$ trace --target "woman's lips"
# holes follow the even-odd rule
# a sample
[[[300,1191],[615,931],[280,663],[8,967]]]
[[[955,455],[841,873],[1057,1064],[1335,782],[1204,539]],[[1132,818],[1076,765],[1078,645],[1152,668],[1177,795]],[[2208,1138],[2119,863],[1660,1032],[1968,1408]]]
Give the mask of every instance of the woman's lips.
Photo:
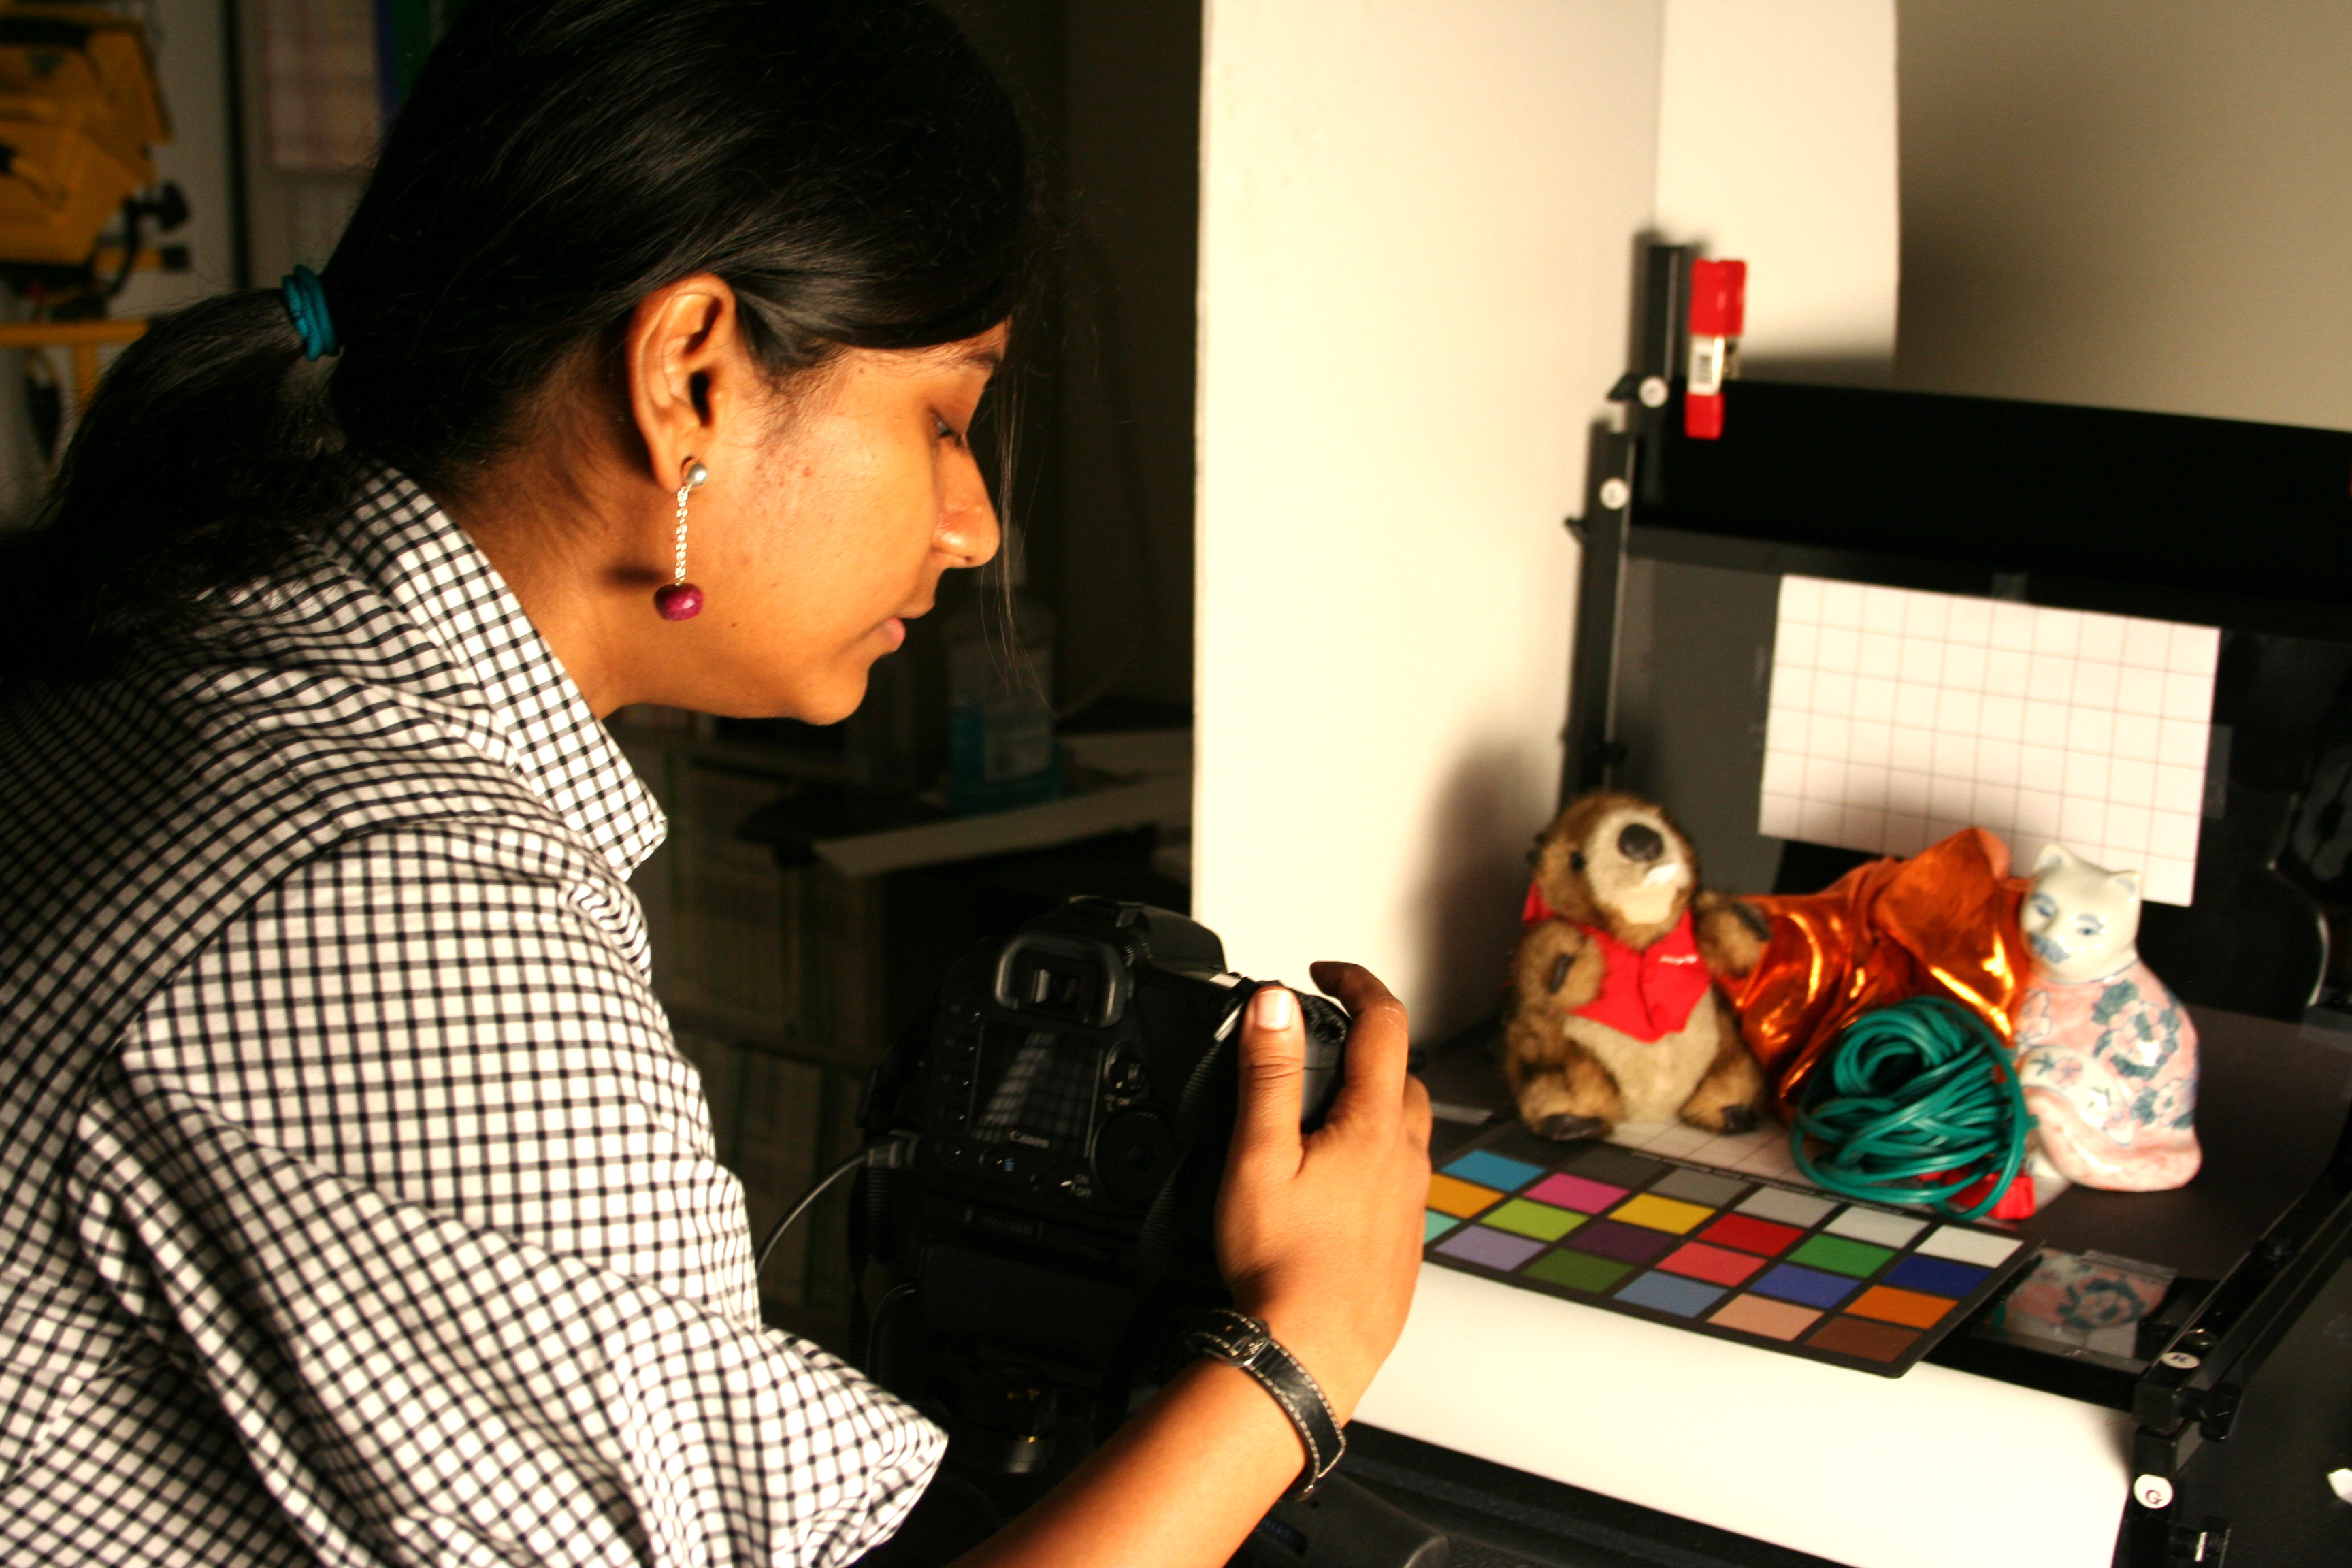
[[[906,636],[905,621],[897,616],[891,616],[882,623],[880,629],[893,651],[902,646]]]

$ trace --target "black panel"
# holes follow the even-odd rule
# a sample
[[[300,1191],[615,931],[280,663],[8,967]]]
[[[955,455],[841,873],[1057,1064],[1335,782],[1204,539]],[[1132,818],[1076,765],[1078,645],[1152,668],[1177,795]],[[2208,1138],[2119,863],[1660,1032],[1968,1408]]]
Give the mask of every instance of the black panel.
[[[1842,560],[1862,568],[1835,574],[1960,591],[2015,590],[2018,597],[2245,626],[2256,621],[2308,633],[2343,625],[2352,611],[2352,433],[1989,399],[1740,381],[1727,384],[1726,430],[1721,440],[1689,440],[1669,418],[1642,497],[1637,531],[1722,536],[1703,552],[1714,564],[1821,571]],[[1696,540],[1636,538],[1636,552],[1685,559]],[[1724,558],[1741,541],[1750,560]]]

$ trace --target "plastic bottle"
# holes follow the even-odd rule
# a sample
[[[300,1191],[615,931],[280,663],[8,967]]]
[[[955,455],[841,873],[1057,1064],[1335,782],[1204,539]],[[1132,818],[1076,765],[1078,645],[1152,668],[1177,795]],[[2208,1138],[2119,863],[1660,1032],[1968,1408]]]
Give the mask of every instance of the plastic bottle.
[[[948,799],[951,809],[966,814],[1004,809],[1055,798],[1062,790],[1053,711],[1055,617],[1021,587],[1024,578],[1018,551],[1008,550],[1012,589],[1009,606],[983,582],[980,600],[951,615],[947,625],[950,724]]]

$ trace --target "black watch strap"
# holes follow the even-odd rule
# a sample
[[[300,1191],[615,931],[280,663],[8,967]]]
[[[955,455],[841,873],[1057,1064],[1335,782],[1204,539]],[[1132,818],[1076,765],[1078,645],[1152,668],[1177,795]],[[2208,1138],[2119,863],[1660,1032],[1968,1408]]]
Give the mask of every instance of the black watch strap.
[[[1184,1342],[1187,1349],[1247,1373],[1262,1385],[1292,1422],[1306,1451],[1306,1468],[1284,1498],[1293,1501],[1308,1496],[1338,1463],[1346,1447],[1342,1431],[1319,1385],[1288,1351],[1274,1339],[1264,1321],[1230,1309],[1220,1309],[1205,1314]]]

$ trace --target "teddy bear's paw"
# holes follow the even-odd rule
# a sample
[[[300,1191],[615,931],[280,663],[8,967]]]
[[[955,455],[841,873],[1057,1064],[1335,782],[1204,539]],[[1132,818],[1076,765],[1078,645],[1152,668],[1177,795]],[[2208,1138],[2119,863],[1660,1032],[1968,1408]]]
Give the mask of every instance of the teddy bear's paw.
[[[1609,1130],[1610,1124],[1601,1119],[1576,1114],[1561,1113],[1544,1117],[1536,1129],[1544,1137],[1558,1142],[1566,1142],[1603,1136]]]
[[[1696,1098],[1678,1113],[1680,1121],[1701,1131],[1720,1135],[1738,1135],[1753,1131],[1762,1124],[1761,1113],[1749,1102],[1738,1099],[1710,1106]]]

